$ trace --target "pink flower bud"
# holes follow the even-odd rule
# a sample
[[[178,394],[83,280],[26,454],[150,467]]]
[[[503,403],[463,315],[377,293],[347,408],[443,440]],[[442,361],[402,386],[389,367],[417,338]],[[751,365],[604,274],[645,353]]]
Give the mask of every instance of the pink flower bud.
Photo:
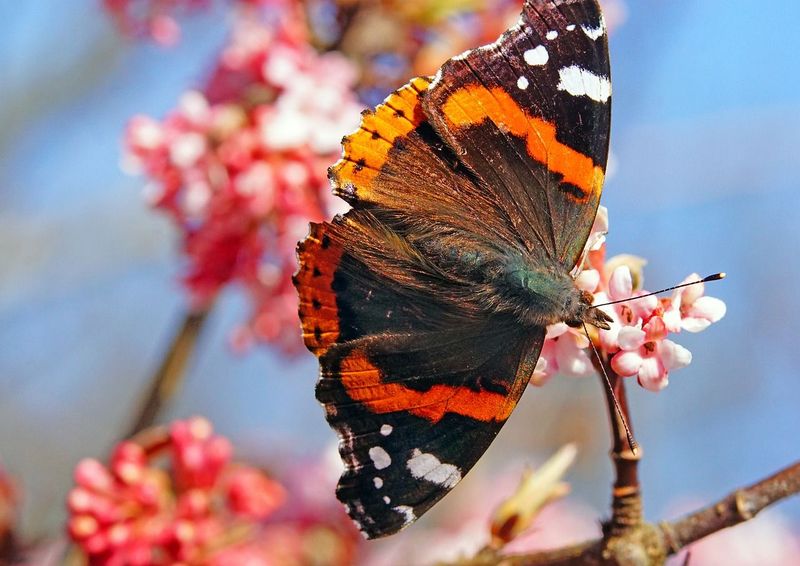
[[[84,459],[77,464],[74,474],[74,478],[77,485],[85,487],[92,491],[106,491],[112,488],[114,481],[107,469],[98,461],[94,459]]]
[[[286,495],[281,485],[272,480],[262,473],[252,468],[236,468],[227,479],[227,494],[228,505],[234,513],[254,519],[264,519],[284,503]]]

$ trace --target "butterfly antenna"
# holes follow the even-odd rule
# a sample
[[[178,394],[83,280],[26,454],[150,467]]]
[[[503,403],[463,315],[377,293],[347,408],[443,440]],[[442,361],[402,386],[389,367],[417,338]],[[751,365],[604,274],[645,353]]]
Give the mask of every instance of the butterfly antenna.
[[[624,428],[629,446],[634,455],[637,452],[638,444],[634,438],[617,398],[602,360],[596,347],[590,337],[586,323],[583,323],[584,332],[589,342],[593,352],[598,362],[604,381],[607,391],[614,404],[615,410]]]
[[[659,294],[680,288],[702,283],[720,280],[726,278],[726,273],[720,272],[706,277],[700,280],[684,283],[642,295],[613,301],[597,305],[594,305],[590,308],[597,308],[605,306],[613,305]]]

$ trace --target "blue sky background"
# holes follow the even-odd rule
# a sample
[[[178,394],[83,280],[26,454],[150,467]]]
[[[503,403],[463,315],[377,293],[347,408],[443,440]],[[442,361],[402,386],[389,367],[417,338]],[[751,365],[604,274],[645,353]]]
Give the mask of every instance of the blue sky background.
[[[691,272],[727,271],[730,278],[707,289],[728,303],[728,317],[704,333],[677,337],[695,355],[691,367],[674,373],[669,389],[657,395],[631,387],[634,425],[645,455],[641,468],[647,516],[658,519],[680,499],[711,500],[800,458],[800,374],[798,361],[800,174],[800,67],[796,24],[800,19],[800,2],[785,0],[764,3],[721,0],[631,0],[628,20],[611,39],[614,97],[612,148],[618,166],[602,197],[611,214],[610,253],[631,253],[647,257],[647,288],[672,285]],[[141,179],[125,177],[119,170],[120,139],[126,119],[138,112],[162,117],[186,88],[199,83],[226,34],[221,12],[195,17],[184,25],[182,43],[172,50],[121,41],[95,1],[57,2],[34,0],[22,3],[0,2],[0,70],[0,337],[0,458],[26,488],[26,527],[37,534],[57,527],[72,468],[80,457],[102,455],[131,418],[131,411],[185,306],[177,284],[176,235],[164,219],[149,212],[140,198]],[[312,395],[317,362],[309,355],[290,361],[263,348],[238,358],[227,349],[227,333],[246,311],[246,301],[232,289],[212,317],[185,390],[168,417],[204,414],[248,454],[277,455],[292,447],[313,455],[334,439]],[[531,390],[476,472],[480,476],[510,460],[527,457],[535,461],[565,441],[578,440],[582,453],[572,477],[575,497],[606,513],[611,475],[600,385],[594,380],[558,379],[543,389]],[[777,510],[800,526],[800,504],[794,499]]]

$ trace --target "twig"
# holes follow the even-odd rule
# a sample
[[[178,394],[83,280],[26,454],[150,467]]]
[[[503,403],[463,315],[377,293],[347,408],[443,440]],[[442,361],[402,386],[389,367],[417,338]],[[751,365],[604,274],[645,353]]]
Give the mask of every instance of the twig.
[[[162,360],[158,370],[152,375],[148,392],[137,413],[136,419],[123,438],[131,437],[153,424],[162,408],[175,394],[181,385],[188,363],[189,359],[195,348],[198,337],[209,312],[210,308],[196,311],[189,311],[185,316]]]
[[[800,493],[800,460],[794,464],[755,484],[735,491],[718,502],[673,522],[660,524],[669,545],[672,555],[687,545],[713,533],[749,520],[766,507],[782,499],[794,494]]]
[[[610,388],[603,386],[606,397],[607,409],[612,435],[612,449],[610,454],[615,471],[615,479],[612,491],[612,517],[605,526],[610,536],[618,536],[630,529],[640,526],[643,521],[641,491],[638,475],[638,464],[642,455],[641,447],[631,443],[633,426],[629,410],[624,380],[615,373],[608,363],[598,355],[592,360],[599,373],[607,375]]]

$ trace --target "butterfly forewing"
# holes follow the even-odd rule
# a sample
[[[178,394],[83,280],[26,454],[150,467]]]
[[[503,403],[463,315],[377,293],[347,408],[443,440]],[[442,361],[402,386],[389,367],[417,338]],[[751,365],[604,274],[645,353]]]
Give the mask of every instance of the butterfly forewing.
[[[608,151],[611,95],[607,34],[602,14],[595,0],[555,1],[527,1],[520,22],[493,44],[466,53],[445,63],[423,98],[423,108],[438,133],[458,152],[463,162],[498,193],[530,251],[541,247],[562,265],[571,269],[580,255],[593,222],[602,189]]]

